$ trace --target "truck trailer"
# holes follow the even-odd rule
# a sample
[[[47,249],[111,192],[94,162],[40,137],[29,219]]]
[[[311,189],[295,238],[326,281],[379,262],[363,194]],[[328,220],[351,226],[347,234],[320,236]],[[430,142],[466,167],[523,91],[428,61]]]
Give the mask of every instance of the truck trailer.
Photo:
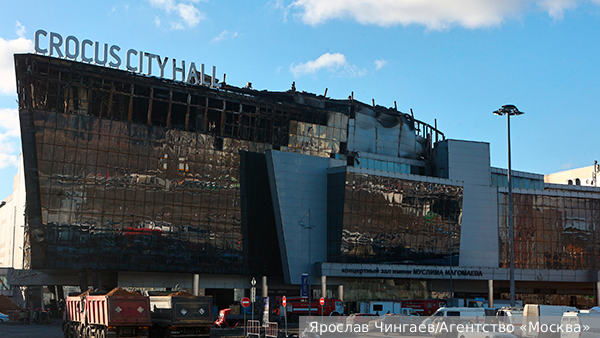
[[[109,292],[102,294],[88,291],[77,296],[71,296],[67,298],[63,327],[66,338],[92,337],[96,338],[119,337],[125,337],[148,338],[151,324],[149,299],[141,294],[127,291],[120,288],[116,288]]]
[[[151,332],[151,337],[193,337],[208,336],[213,323],[213,316],[212,312],[213,301],[212,296],[195,296],[187,292],[180,291],[175,293],[157,292],[149,292],[152,323]]]

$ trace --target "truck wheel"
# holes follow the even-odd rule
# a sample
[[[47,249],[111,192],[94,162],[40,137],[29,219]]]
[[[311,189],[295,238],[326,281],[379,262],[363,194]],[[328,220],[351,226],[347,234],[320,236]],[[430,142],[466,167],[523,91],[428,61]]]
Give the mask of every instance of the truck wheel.
[[[97,338],[105,338],[106,336],[105,328],[101,328],[98,332],[97,330]]]
[[[70,333],[70,325],[67,323],[65,323],[63,327],[64,337],[67,338],[71,338]]]

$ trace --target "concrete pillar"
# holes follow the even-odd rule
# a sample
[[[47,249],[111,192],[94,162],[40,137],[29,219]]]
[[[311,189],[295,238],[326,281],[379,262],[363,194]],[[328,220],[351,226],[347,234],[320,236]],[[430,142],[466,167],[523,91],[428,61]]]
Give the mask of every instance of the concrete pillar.
[[[596,282],[596,305],[599,306],[600,306],[600,282]]]
[[[88,283],[87,272],[85,271],[80,271],[79,274],[79,285],[82,293],[88,290]]]
[[[60,300],[65,300],[64,292],[63,287],[64,286],[60,285],[56,287],[57,293],[57,299]]]
[[[268,297],[268,293],[267,278],[268,277],[264,276],[262,278],[262,296],[263,298]]]
[[[321,276],[321,297],[326,298],[327,298],[326,278],[326,276]]]
[[[270,312],[269,307],[268,294],[267,277],[263,275],[262,280],[262,287],[263,307],[263,325],[264,327],[268,327],[268,323],[270,318],[269,313]]]
[[[41,286],[40,289],[40,308],[43,308],[44,306],[44,286]]]
[[[98,271],[94,271],[93,274],[93,286],[94,290],[102,291],[103,290],[102,287],[100,274]]]
[[[193,293],[195,296],[199,296],[199,282],[200,278],[199,274],[194,274],[193,277]]]
[[[344,299],[344,286],[342,285],[338,285],[338,300],[339,298],[342,302]]]
[[[48,286],[47,286],[49,291],[53,296],[56,300],[57,299],[56,296],[56,286],[54,285],[50,285]]]
[[[488,306],[489,308],[493,308],[494,307],[494,303],[493,292],[494,292],[493,285],[493,280],[488,280]]]

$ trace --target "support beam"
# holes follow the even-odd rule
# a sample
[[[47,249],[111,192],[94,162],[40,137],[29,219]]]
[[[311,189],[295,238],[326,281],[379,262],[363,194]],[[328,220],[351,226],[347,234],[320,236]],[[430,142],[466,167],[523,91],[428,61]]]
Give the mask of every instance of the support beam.
[[[92,273],[93,277],[93,286],[94,290],[102,291],[101,278],[100,274],[97,270]]]
[[[488,307],[490,308],[494,308],[494,299],[493,295],[494,291],[493,284],[493,280],[488,280]]]
[[[269,306],[268,293],[267,277],[263,275],[262,280],[262,286],[263,308],[263,327],[267,327],[270,320],[269,312],[270,312]]]
[[[596,282],[596,305],[599,306],[600,306],[600,282]]]
[[[80,271],[79,274],[79,285],[82,293],[88,290],[88,283],[87,272],[85,271]]]
[[[321,297],[326,298],[327,298],[327,294],[326,281],[327,277],[325,276],[321,276]]]
[[[200,278],[199,274],[194,274],[193,277],[193,293],[195,296],[199,296],[199,282]]]
[[[340,299],[343,303],[344,297],[344,286],[342,285],[338,285],[338,299]]]

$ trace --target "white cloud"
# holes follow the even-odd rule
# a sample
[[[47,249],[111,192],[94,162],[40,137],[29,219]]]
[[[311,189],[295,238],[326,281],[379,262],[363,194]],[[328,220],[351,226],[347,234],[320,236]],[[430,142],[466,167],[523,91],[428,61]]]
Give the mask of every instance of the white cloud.
[[[183,29],[187,26],[189,28],[194,27],[199,24],[200,21],[206,19],[206,15],[192,4],[200,1],[196,0],[187,1],[187,3],[180,2],[173,0],[148,0],[151,5],[165,12],[164,14],[171,20],[170,24],[171,28],[176,30]],[[154,20],[155,25],[159,26],[161,22],[160,18]]]
[[[181,22],[171,22],[171,29],[174,30],[183,30],[185,28]]]
[[[180,3],[177,6],[177,10],[180,16],[189,27],[193,27],[197,25],[201,20],[205,19],[205,15],[199,11],[196,7],[190,4],[190,5]]]
[[[537,5],[547,12],[552,18],[557,19],[561,19],[563,16],[565,10],[571,9],[576,7],[578,2],[582,2],[577,0],[538,0]]]
[[[14,53],[20,53],[33,52],[33,41],[21,37],[14,40],[5,40],[0,37],[0,94],[16,95],[16,83],[14,65]]]
[[[15,137],[20,138],[20,127],[18,109],[0,108],[0,130],[4,129],[5,131],[4,133],[0,132],[0,141],[2,141],[4,137]]]
[[[296,77],[312,74],[313,75],[322,70],[326,70],[329,72],[341,77],[354,77],[363,76],[367,72],[358,67],[348,63],[345,56],[340,53],[325,53],[315,60],[312,60],[305,63],[296,64],[290,64],[290,72]]]
[[[17,109],[0,108],[0,169],[10,166],[18,166],[18,153],[20,150],[20,127],[18,113]]]
[[[232,32],[234,33],[229,32],[226,30],[225,30],[221,32],[221,33],[211,40],[213,42],[218,42],[227,39],[232,39],[238,36],[240,34],[237,32]]]
[[[0,169],[3,169],[7,167],[12,166],[18,167],[18,154],[16,155],[4,153],[6,151],[2,150],[0,152]],[[0,147],[4,147],[4,144],[0,143]]]
[[[381,59],[379,60],[375,60],[374,63],[377,71],[378,70],[379,70],[385,66],[388,62],[389,61]]]
[[[351,0],[296,0],[287,8],[299,10],[296,14],[304,23],[311,25],[318,25],[330,20],[339,19],[351,19],[365,25],[376,25],[386,27],[400,25],[424,25],[429,29],[438,30],[457,25],[469,28],[477,28],[495,26],[501,24],[505,19],[522,14],[534,5],[541,8],[554,18],[561,18],[564,12],[569,9],[574,8],[581,3],[590,2],[590,0],[451,0]],[[591,1],[600,5],[600,0]]]
[[[25,35],[26,31],[25,27],[18,21],[16,21],[16,27],[15,31],[16,33],[19,37],[23,37]]]

